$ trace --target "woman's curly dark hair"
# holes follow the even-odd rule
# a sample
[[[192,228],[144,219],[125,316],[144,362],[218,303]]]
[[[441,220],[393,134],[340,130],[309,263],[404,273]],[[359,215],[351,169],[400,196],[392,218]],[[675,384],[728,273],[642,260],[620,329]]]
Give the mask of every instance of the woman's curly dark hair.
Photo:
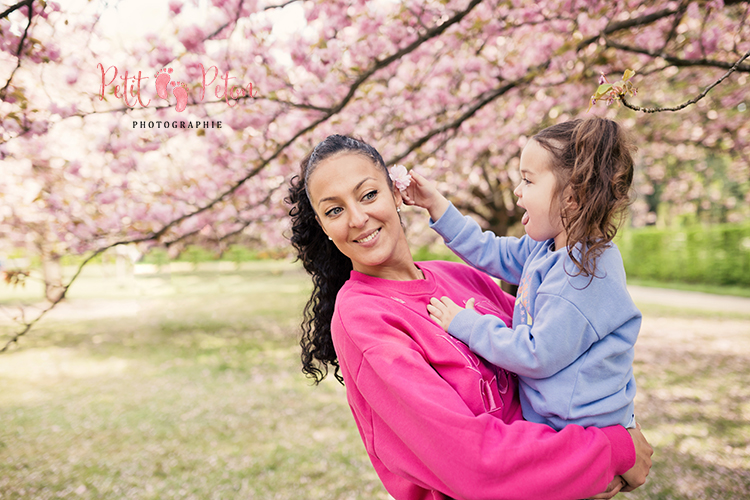
[[[304,309],[300,344],[301,348],[302,371],[317,384],[328,374],[328,365],[335,367],[334,376],[339,382],[344,383],[331,335],[331,325],[337,293],[348,279],[353,268],[351,260],[340,251],[322,230],[308,196],[307,185],[311,172],[324,160],[342,153],[358,154],[366,157],[386,172],[386,179],[392,188],[382,156],[371,146],[358,139],[341,135],[330,135],[300,162],[300,174],[292,178],[286,202],[293,206],[289,212],[292,222],[291,242],[297,252],[297,257],[312,277],[313,289],[311,296]]]
[[[579,274],[586,277],[595,276],[596,260],[613,239],[622,222],[624,213],[631,200],[630,195],[634,172],[633,157],[636,147],[622,128],[612,120],[595,117],[563,122],[545,129],[532,138],[551,153],[552,161],[551,169],[556,177],[556,192],[554,198],[562,209],[563,226],[567,234],[566,246]],[[580,260],[575,256],[573,249],[580,243]],[[566,198],[570,195],[575,203],[566,208]]]

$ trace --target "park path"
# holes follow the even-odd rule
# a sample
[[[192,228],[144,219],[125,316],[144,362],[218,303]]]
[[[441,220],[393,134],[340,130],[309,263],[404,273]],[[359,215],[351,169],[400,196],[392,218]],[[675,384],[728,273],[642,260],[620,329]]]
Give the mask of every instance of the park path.
[[[705,293],[629,285],[628,290],[635,303],[651,304],[698,311],[711,311],[750,314],[750,298],[719,295]]]
[[[627,286],[635,304],[643,311],[643,319],[636,346],[638,359],[646,363],[658,364],[663,363],[666,352],[676,355],[688,353],[701,356],[709,355],[734,356],[750,362],[750,298],[719,295],[698,292],[635,286]]]

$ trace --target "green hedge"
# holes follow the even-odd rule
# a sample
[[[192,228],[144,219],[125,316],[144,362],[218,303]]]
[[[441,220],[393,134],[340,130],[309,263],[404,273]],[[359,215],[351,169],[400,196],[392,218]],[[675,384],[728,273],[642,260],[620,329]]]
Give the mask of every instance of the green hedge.
[[[647,280],[668,281],[717,285],[727,285],[750,286],[750,222],[740,224],[727,224],[679,229],[660,229],[651,227],[636,229],[625,229],[618,235],[616,242],[621,251],[628,277]]]

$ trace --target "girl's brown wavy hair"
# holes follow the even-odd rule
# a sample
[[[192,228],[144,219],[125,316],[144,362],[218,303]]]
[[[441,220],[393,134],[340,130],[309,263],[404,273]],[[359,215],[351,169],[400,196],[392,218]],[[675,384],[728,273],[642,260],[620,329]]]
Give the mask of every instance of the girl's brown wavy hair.
[[[552,204],[561,207],[563,226],[567,234],[567,250],[578,271],[574,274],[594,278],[596,270],[596,259],[609,245],[623,221],[625,212],[631,201],[631,187],[633,179],[635,145],[622,127],[612,120],[595,117],[568,121],[546,128],[533,137],[551,156],[551,168],[556,178],[556,188]],[[580,249],[580,260],[576,255],[575,248]]]

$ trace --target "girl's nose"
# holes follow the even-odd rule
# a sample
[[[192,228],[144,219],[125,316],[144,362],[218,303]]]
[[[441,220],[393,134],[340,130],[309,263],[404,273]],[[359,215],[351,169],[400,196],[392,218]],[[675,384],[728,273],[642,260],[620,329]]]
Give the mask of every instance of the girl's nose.
[[[521,189],[523,182],[523,181],[521,181],[514,190],[513,194],[520,198],[521,196]]]

